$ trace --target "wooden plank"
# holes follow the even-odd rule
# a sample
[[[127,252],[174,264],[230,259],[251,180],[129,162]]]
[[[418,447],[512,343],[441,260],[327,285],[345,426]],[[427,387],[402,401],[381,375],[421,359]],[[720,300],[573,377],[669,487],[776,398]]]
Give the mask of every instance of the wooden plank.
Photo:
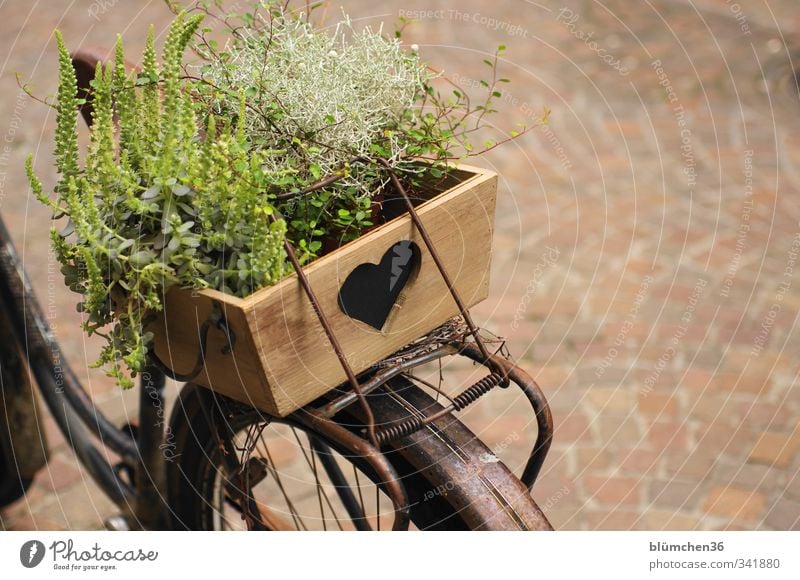
[[[250,335],[250,330],[245,317],[241,299],[215,291],[194,292],[173,287],[167,292],[164,302],[165,308],[148,328],[155,336],[154,340],[155,352],[168,367],[179,373],[189,372],[193,367],[198,356],[200,327],[212,312],[212,301],[216,301],[221,307],[235,338],[234,351],[228,354],[222,352],[228,343],[222,331],[215,328],[209,329],[204,369],[194,382],[258,408],[268,410],[276,408]]]
[[[160,358],[180,373],[191,369],[196,358],[199,328],[211,311],[212,299],[221,304],[237,340],[233,354],[223,354],[224,338],[219,330],[210,331],[205,370],[195,382],[277,416],[285,416],[345,381],[345,374],[295,274],[242,300],[216,291],[191,292],[174,288],[167,294],[164,313],[151,328],[156,334],[156,351]],[[401,216],[313,263],[304,270],[354,370],[358,373],[457,314],[457,309],[429,253],[408,215]],[[463,182],[418,207],[418,211],[456,287],[468,305],[474,305],[487,297],[496,194],[496,174],[485,170],[461,166]],[[422,257],[418,274],[408,282],[381,331],[343,314],[337,303],[339,289],[352,270],[362,263],[377,264],[388,249],[402,239],[417,243]]]
[[[361,371],[457,314],[457,309],[428,251],[407,215],[389,223],[316,262],[306,269],[306,274],[355,373]],[[245,311],[276,407],[273,411],[283,415],[315,399],[347,378],[295,275],[274,286],[263,290],[245,299]],[[456,287],[467,304],[473,305],[488,296],[489,269],[496,194],[496,175],[479,173],[465,183],[419,207],[418,211]],[[362,263],[378,263],[383,255],[394,243],[406,239],[416,242],[423,255],[418,277],[407,284],[385,326],[379,331],[344,314],[336,303],[339,289],[352,270]]]

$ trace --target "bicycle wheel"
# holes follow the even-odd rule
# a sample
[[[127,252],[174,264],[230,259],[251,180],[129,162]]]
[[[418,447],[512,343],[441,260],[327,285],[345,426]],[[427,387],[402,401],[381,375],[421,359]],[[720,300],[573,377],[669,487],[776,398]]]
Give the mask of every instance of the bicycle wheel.
[[[273,530],[300,529],[386,529],[394,519],[391,503],[381,486],[375,484],[375,472],[364,459],[342,449],[313,428],[293,420],[268,417],[255,410],[237,404],[222,417],[214,401],[222,398],[201,387],[189,384],[182,390],[171,417],[171,440],[177,455],[167,466],[169,500],[174,527],[181,529],[234,529],[244,527],[243,514],[250,518],[256,513],[260,527]],[[482,442],[455,417],[444,417],[422,430],[395,442],[384,454],[393,467],[408,496],[411,523],[418,529],[544,530],[552,529],[523,484],[501,463],[497,462]],[[368,396],[377,424],[388,424],[415,414],[436,412],[442,406],[417,387],[401,377]],[[354,405],[335,419],[357,433],[363,424]],[[228,434],[228,441],[220,441],[213,424],[223,418]]]

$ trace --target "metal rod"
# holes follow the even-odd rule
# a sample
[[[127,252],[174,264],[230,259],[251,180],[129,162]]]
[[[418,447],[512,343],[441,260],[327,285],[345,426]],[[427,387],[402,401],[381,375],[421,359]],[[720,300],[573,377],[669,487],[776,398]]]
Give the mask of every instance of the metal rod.
[[[512,362],[496,355],[485,357],[475,345],[458,342],[449,343],[453,351],[489,368],[492,373],[457,396],[448,406],[433,414],[422,417],[415,417],[399,422],[377,432],[378,440],[382,445],[417,431],[446,415],[462,409],[497,385],[500,380],[509,380],[518,386],[529,400],[537,420],[537,436],[522,475],[521,480],[530,491],[540,472],[552,442],[554,428],[552,415],[545,396],[538,384],[526,373]],[[408,367],[418,363],[418,359],[412,359]],[[476,396],[464,396],[472,390]],[[500,369],[499,374],[493,369]],[[329,407],[323,407],[324,412]],[[334,404],[340,403],[338,399]]]
[[[432,351],[394,365],[373,377],[361,385],[362,393],[367,395],[391,379],[410,368],[433,361],[448,355],[455,354],[458,350],[450,344],[446,344]],[[331,402],[319,409],[320,414],[328,418],[332,417],[351,404],[357,399],[357,395],[353,392],[349,392]]]
[[[381,482],[381,487],[389,497],[394,507],[395,519],[392,530],[407,530],[410,522],[410,507],[405,489],[394,467],[384,454],[374,445],[337,423],[323,417],[317,412],[312,409],[303,409],[296,412],[289,417],[298,423],[315,431],[328,440],[337,442],[346,452],[367,462]]]
[[[396,174],[394,169],[385,159],[380,159],[379,163],[389,171],[391,181],[405,202],[412,220],[428,249],[447,287],[477,344],[482,354],[489,360],[490,355],[481,338],[477,327],[474,323],[465,304],[462,300],[451,279],[428,233],[406,191]]]
[[[320,460],[348,514],[351,520],[358,531],[370,531],[373,529],[369,525],[360,504],[353,493],[349,484],[333,455],[331,448],[328,446],[318,437],[310,436],[312,449],[312,453],[316,453]]]
[[[462,410],[476,401],[502,382],[506,376],[493,372],[478,381],[453,398],[449,405],[430,415],[412,416],[407,419],[381,429],[376,432],[379,443],[383,445],[407,436],[420,430],[443,417]]]
[[[347,359],[330,323],[325,315],[305,273],[302,268],[291,244],[288,239],[284,237],[284,248],[297,274],[299,280],[330,342],[351,386],[356,394],[366,415],[366,424],[370,441],[377,446],[377,440],[375,434],[375,422],[374,415],[362,391],[358,380]],[[270,219],[273,223],[277,219],[274,214],[270,214]]]
[[[495,355],[491,355],[496,364],[504,369],[505,374],[520,388],[528,399],[534,411],[537,422],[537,437],[522,475],[521,480],[530,491],[536,480],[548,453],[552,441],[554,429],[553,420],[549,405],[541,389],[534,379],[519,367],[513,363]],[[481,364],[485,364],[489,362],[479,350],[470,345],[464,345],[460,353]]]

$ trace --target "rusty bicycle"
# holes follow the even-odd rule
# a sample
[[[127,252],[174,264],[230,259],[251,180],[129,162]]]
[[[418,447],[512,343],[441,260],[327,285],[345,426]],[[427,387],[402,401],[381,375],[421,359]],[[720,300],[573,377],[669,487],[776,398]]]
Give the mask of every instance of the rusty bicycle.
[[[507,358],[489,350],[451,286],[462,316],[368,369],[322,397],[284,417],[274,416],[192,382],[192,376],[173,372],[156,357],[140,377],[138,417],[124,425],[115,425],[96,408],[70,367],[40,307],[4,223],[0,219],[0,326],[8,336],[0,345],[0,382],[3,414],[0,418],[0,507],[20,497],[46,462],[46,447],[35,400],[41,398],[85,470],[119,507],[122,516],[109,523],[122,529],[391,530],[544,530],[552,528],[529,494],[549,449],[553,430],[551,414],[542,391],[531,377]],[[532,450],[522,473],[517,477],[454,415],[494,389],[516,385],[530,403],[537,429]],[[453,395],[414,372],[447,357],[463,357],[488,370],[488,375]],[[96,51],[80,51],[73,58],[81,89],[86,90],[90,73],[104,56]],[[164,418],[166,378],[187,383],[180,389],[168,419]],[[90,101],[84,105],[84,117],[90,122]],[[214,323],[225,332],[223,318]]]

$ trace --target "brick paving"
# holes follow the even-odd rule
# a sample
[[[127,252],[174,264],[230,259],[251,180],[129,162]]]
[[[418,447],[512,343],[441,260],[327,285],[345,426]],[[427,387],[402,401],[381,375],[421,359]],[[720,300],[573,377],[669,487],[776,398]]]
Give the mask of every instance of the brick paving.
[[[512,79],[494,122],[509,130],[518,121],[531,123],[546,105],[552,112],[549,124],[475,163],[494,168],[501,176],[491,298],[474,310],[484,326],[505,337],[513,354],[540,381],[553,407],[556,426],[553,448],[533,494],[558,529],[800,529],[800,416],[797,255],[800,248],[798,101],[790,77],[800,26],[793,0],[729,3],[723,0],[628,2],[428,2],[344,3],[350,13],[371,23],[390,22],[402,14],[420,17],[406,35],[430,62],[470,87],[481,77],[483,53],[502,43],[508,47],[501,73]],[[55,63],[51,30],[60,26],[70,46],[106,43],[120,29],[135,55],[150,21],[161,27],[168,19],[160,3],[96,3],[77,1],[65,12],[3,8],[0,130],[12,148],[0,191],[0,209],[24,255],[35,286],[58,313],[55,329],[101,408],[120,424],[135,406],[135,393],[120,393],[99,374],[84,369],[98,348],[79,334],[72,295],[48,284],[45,212],[30,200],[20,168],[26,152],[40,149],[36,162],[46,178],[54,120],[41,105],[18,97],[13,72],[32,79],[41,93],[53,90]],[[96,529],[115,509],[84,473],[49,422],[54,458],[24,499],[1,513],[3,528]],[[513,468],[521,469],[532,426],[523,399],[504,390],[465,413],[470,426]],[[446,371],[453,380],[467,380],[473,369],[454,363]]]

